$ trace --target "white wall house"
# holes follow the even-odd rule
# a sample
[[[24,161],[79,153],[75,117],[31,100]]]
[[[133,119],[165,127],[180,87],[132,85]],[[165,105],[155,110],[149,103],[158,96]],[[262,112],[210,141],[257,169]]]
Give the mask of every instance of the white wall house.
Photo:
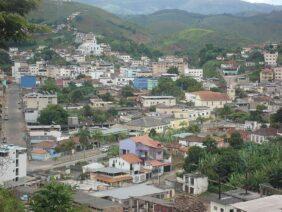
[[[23,103],[26,109],[27,108],[36,109],[40,111],[47,107],[50,104],[56,105],[57,103],[57,94],[53,94],[45,93],[44,94],[40,93],[27,93],[23,98]]]
[[[141,103],[143,107],[149,107],[154,106],[160,104],[162,104],[168,106],[172,106],[176,105],[176,98],[172,96],[141,96]]]
[[[203,80],[203,69],[192,69],[188,68],[186,69],[185,70],[185,76],[187,76],[193,78],[198,81],[199,81],[199,82]]]
[[[278,52],[273,53],[265,52],[264,55],[265,64],[268,65],[273,66],[277,66]]]
[[[0,185],[2,185],[9,181],[17,181],[21,178],[26,176],[27,170],[26,171],[27,163],[27,159],[26,148],[18,147],[20,146],[8,145],[4,145],[0,146]]]
[[[184,191],[192,195],[199,195],[207,191],[208,187],[208,177],[205,176],[199,173],[191,173],[183,175],[183,182],[184,180],[183,187],[183,191]]]

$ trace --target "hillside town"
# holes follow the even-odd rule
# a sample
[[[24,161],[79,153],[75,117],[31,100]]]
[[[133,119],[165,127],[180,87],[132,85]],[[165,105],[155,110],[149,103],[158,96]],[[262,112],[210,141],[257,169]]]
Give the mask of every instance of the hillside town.
[[[8,52],[12,62],[11,71],[1,70],[1,110],[0,183],[3,188],[10,189],[26,207],[33,204],[34,198],[47,183],[72,187],[72,204],[79,207],[85,207],[85,211],[98,211],[133,212],[150,211],[157,212],[166,211],[221,212],[280,211],[282,207],[281,163],[282,115],[282,62],[278,59],[282,43],[265,43],[258,45],[251,45],[228,52],[217,51],[207,45],[207,51],[213,51],[214,58],[208,66],[197,67],[189,57],[166,54],[157,58],[145,56],[136,57],[125,52],[112,50],[112,46],[103,40],[99,34],[81,32],[71,25],[70,21],[80,14],[76,11],[63,23],[52,27],[52,33],[57,35],[66,30],[72,36],[71,45],[54,47],[43,45],[37,46],[35,50],[13,46],[9,47]]]

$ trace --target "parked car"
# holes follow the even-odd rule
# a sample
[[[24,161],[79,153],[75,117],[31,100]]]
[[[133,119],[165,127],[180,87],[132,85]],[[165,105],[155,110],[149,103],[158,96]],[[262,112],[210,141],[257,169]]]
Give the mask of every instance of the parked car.
[[[102,146],[100,150],[103,152],[108,152],[110,147],[108,146],[103,146],[103,148]]]

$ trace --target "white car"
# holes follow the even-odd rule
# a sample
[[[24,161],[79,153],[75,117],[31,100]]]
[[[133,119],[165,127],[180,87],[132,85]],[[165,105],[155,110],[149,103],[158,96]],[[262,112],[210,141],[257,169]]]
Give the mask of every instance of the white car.
[[[102,152],[108,152],[110,147],[108,146],[104,146],[100,149],[101,151]]]

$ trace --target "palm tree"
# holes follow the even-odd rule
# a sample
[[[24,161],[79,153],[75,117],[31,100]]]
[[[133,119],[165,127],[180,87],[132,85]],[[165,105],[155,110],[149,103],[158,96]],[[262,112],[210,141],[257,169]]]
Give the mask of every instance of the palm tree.
[[[91,136],[89,130],[87,129],[80,129],[78,133],[79,138],[79,142],[83,149],[84,153],[84,161],[85,159],[85,152],[86,148],[90,145],[90,140]]]

